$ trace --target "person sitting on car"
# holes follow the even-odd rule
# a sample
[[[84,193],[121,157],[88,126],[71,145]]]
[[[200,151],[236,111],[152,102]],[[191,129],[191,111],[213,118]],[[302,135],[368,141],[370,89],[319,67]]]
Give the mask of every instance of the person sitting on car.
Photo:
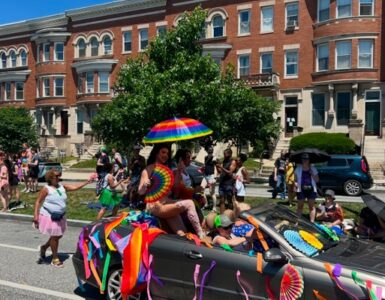
[[[335,203],[335,194],[333,190],[327,189],[324,194],[325,197],[325,201],[319,205],[317,209],[316,220],[324,223],[329,227],[337,226],[341,226],[344,220],[344,216],[342,207],[339,204]]]

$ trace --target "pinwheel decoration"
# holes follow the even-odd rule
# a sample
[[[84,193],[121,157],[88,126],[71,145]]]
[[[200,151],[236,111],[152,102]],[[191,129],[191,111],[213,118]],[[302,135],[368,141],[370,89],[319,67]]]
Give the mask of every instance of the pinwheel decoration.
[[[300,237],[306,242],[313,247],[319,250],[320,250],[323,248],[323,244],[312,234],[306,231],[302,230],[300,230],[299,233]]]
[[[151,184],[148,189],[145,196],[145,203],[153,203],[161,199],[167,195],[171,190],[173,186],[174,182],[174,176],[172,170],[166,166],[161,164],[155,164],[150,180],[151,180]]]
[[[291,230],[285,230],[284,235],[285,239],[295,248],[301,252],[309,256],[311,256],[317,253],[318,251],[317,249],[310,245],[302,239],[298,232]]]
[[[279,300],[294,300],[298,299],[302,295],[304,287],[304,284],[302,276],[298,270],[292,265],[288,264],[284,273],[281,281],[280,292],[280,296]]]

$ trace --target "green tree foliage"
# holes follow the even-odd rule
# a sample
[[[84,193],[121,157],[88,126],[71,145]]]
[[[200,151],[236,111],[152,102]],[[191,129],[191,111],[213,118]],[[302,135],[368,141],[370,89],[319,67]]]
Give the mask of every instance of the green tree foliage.
[[[35,123],[33,119],[28,110],[24,108],[5,107],[0,109],[0,148],[4,151],[8,153],[16,153],[21,150],[21,145],[26,142],[30,145],[35,146],[38,144],[38,136]]]
[[[290,142],[290,149],[294,150],[298,150],[306,148],[316,148],[324,151],[330,154],[346,154],[355,153],[355,142],[342,133],[308,133],[292,138]]]
[[[236,145],[247,142],[253,144],[258,140],[267,140],[277,135],[279,127],[272,114],[278,110],[278,104],[260,97],[252,90],[245,86],[243,82],[236,79],[232,68],[228,67],[225,73],[221,74],[219,67],[209,56],[202,56],[202,47],[199,41],[207,12],[197,7],[192,13],[185,13],[175,29],[168,31],[164,37],[158,37],[150,43],[149,48],[138,58],[128,60],[126,65],[121,68],[115,88],[116,94],[112,102],[103,106],[93,120],[92,129],[107,143],[115,144],[124,149],[141,139],[155,123],[168,119],[174,116],[196,118],[214,130],[213,140],[218,141],[233,141]]]

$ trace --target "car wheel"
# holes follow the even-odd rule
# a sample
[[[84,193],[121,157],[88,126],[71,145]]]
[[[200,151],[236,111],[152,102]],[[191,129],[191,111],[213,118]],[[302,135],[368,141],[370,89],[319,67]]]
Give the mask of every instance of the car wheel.
[[[110,300],[121,300],[122,296],[120,290],[121,282],[122,270],[123,269],[119,268],[110,272],[107,283],[107,299]],[[138,294],[134,295],[128,297],[128,300],[145,300],[147,299],[146,294],[143,292]]]
[[[362,192],[362,186],[360,182],[352,179],[345,182],[343,187],[346,194],[350,196],[357,196],[361,194]]]

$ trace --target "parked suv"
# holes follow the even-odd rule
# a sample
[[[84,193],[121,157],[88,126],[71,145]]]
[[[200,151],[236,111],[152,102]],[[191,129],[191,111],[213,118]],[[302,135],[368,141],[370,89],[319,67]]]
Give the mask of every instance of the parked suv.
[[[363,190],[371,188],[373,184],[373,180],[370,173],[368,162],[364,156],[354,155],[331,155],[331,159],[325,163],[317,164],[316,165],[319,174],[321,186],[323,190],[329,188],[335,190],[341,190],[349,196],[357,196],[361,194]]]

